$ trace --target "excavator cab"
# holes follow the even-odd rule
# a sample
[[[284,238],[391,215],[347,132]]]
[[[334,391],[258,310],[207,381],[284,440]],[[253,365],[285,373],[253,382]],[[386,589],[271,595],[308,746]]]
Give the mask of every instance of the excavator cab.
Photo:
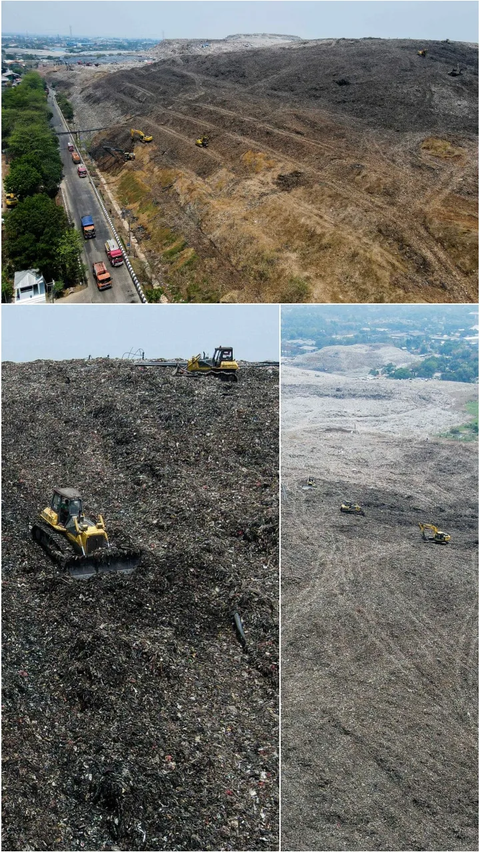
[[[355,514],[364,516],[365,512],[364,511],[359,504],[351,502],[346,502],[346,501],[341,504],[340,511],[346,513]]]
[[[196,146],[205,148],[208,147],[209,141],[210,141],[208,135],[204,135],[200,137],[195,142]]]

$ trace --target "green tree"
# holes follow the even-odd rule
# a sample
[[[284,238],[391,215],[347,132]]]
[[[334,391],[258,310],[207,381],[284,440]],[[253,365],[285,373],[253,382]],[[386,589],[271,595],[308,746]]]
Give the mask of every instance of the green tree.
[[[59,272],[63,279],[65,286],[70,286],[76,284],[81,279],[82,268],[80,260],[80,255],[82,248],[84,242],[79,232],[71,228],[64,232],[58,243],[56,252],[57,266]]]
[[[13,283],[9,279],[5,270],[2,270],[2,303],[7,303],[12,301],[13,295]]]
[[[42,175],[30,164],[21,162],[21,159],[14,161],[4,182],[5,188],[8,192],[12,192],[17,195],[21,200],[38,192],[42,183]]]
[[[5,245],[6,254],[11,263],[16,270],[32,268],[38,268],[47,280],[56,276],[58,269],[57,249],[64,232],[69,229],[67,218],[63,209],[55,204],[53,200],[42,194],[38,194],[30,197],[19,203],[6,217],[4,226],[6,238]]]
[[[407,379],[412,378],[412,375],[409,369],[404,367],[400,367],[402,368],[397,368],[391,376],[395,379]]]

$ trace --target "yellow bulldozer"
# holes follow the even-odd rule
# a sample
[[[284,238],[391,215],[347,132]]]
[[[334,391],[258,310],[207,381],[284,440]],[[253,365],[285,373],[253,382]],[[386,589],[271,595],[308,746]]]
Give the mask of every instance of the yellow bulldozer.
[[[208,147],[210,140],[208,136],[204,135],[196,139],[195,144],[196,146],[204,148]]]
[[[130,573],[138,563],[141,553],[130,548],[123,549],[113,548],[109,541],[103,517],[99,515],[95,521],[89,519],[84,515],[81,495],[75,488],[55,488],[53,492],[51,504],[41,511],[39,518],[32,526],[31,533],[34,540],[43,548],[50,558],[72,577],[79,578],[88,578],[97,574],[112,572]]]
[[[209,358],[205,353],[196,355],[190,358],[185,368],[178,366],[175,374],[184,373],[195,376],[214,376],[226,381],[237,382],[238,363],[235,361],[232,347],[219,346],[215,349],[213,357]]]
[[[144,134],[141,130],[135,129],[131,129],[131,138],[134,140],[138,139],[141,143],[149,143],[153,141],[153,136]]]
[[[364,516],[365,512],[358,503],[348,502],[346,501],[341,504],[340,510],[342,513],[346,513],[360,515]]]
[[[436,526],[429,524],[419,523],[419,525],[422,535],[424,541],[440,544],[448,544],[451,539],[450,535],[439,530]]]

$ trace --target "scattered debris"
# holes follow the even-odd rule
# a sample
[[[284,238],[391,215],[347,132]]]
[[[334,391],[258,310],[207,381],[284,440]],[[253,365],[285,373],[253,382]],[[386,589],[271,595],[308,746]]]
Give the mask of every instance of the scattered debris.
[[[140,370],[131,360],[94,359],[65,362],[4,363],[3,371],[3,632],[3,759],[4,849],[252,849],[277,849],[278,747],[278,371],[242,369],[242,382],[227,389],[219,382],[180,382],[165,370]],[[64,576],[29,537],[27,519],[33,517],[53,484],[73,482],[103,516],[113,542],[118,542],[124,529],[143,550],[142,562],[131,575],[105,574],[80,582]],[[232,614],[236,611],[248,626],[248,654],[240,641],[232,641]]]

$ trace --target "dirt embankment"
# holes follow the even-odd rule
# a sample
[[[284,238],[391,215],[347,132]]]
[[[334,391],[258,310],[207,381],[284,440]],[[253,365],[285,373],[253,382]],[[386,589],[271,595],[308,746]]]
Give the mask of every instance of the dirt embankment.
[[[102,126],[111,121],[112,130],[95,139],[92,152],[123,205],[131,208],[155,273],[162,272],[170,298],[235,301],[426,302],[475,301],[477,297],[477,51],[475,46],[459,43],[337,39],[208,56],[181,54],[140,69],[87,75],[88,69],[54,77],[70,90],[79,126]],[[151,146],[136,145],[136,162],[125,164],[106,156],[102,144],[129,146],[131,125],[154,135]],[[196,148],[195,139],[206,133],[210,139],[209,148]],[[417,55],[425,47],[427,57]]]
[[[393,850],[403,849],[470,850],[477,849],[477,749],[478,623],[477,619],[478,519],[477,446],[432,438],[432,417],[438,383],[426,384],[425,400],[417,389],[417,400],[425,417],[413,418],[414,396],[402,382],[376,382],[362,384],[345,376],[321,376],[317,411],[310,410],[315,397],[314,383],[307,384],[304,371],[288,370],[288,386],[282,389],[282,625],[282,849]],[[432,523],[452,536],[450,544],[443,546],[422,542],[418,522]],[[338,509],[344,500],[360,502],[365,516],[343,515]],[[436,417],[452,390],[451,409],[461,401],[449,382],[445,384]],[[305,488],[308,476],[316,477],[316,489]],[[413,411],[408,430],[404,425],[408,407]]]
[[[278,849],[277,796],[278,409],[278,372],[243,367],[236,386],[213,380],[173,376],[165,369],[140,369],[125,361],[5,363],[3,373],[3,841],[3,849]],[[106,575],[81,582],[63,576],[31,539],[28,526],[49,501],[54,486],[74,485],[83,493],[88,513],[103,512],[112,543],[127,536],[144,551],[141,564],[130,577]],[[240,612],[248,644],[245,651],[236,637],[232,611]]]

